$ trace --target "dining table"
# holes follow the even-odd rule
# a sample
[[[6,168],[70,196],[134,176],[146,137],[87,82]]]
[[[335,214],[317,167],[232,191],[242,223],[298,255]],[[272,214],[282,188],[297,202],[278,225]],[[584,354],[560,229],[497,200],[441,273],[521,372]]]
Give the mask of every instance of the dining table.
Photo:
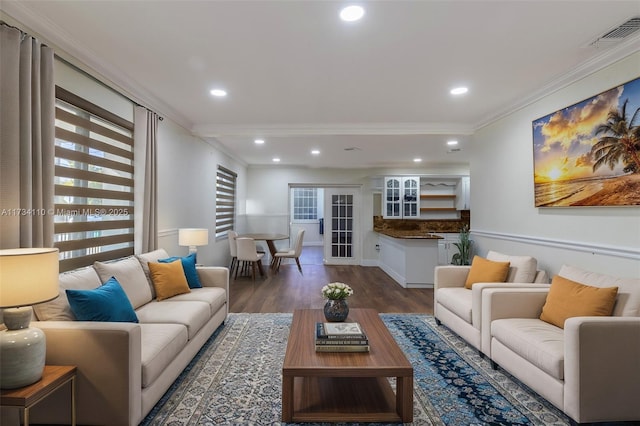
[[[275,241],[280,240],[284,240],[289,238],[289,236],[285,234],[275,233],[246,233],[244,234],[240,234],[235,238],[251,238],[257,241],[266,241],[272,260],[273,259],[277,250],[275,245]]]

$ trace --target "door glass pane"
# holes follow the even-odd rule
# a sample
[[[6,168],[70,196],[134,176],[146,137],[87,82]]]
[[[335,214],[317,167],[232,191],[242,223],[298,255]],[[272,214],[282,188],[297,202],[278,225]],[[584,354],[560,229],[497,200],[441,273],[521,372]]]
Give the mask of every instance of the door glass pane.
[[[333,257],[352,257],[353,249],[352,250],[353,206],[353,195],[332,195],[331,200],[332,206],[331,210],[333,215],[332,220],[333,227],[332,234],[332,245],[331,252]]]

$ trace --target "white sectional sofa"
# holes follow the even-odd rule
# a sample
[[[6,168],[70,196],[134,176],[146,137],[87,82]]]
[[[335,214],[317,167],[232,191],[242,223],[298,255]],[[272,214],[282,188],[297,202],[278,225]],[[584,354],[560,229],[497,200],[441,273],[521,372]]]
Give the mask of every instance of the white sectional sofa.
[[[509,289],[488,289],[482,292],[483,326],[489,332],[491,359],[564,412],[577,423],[623,421],[640,424],[640,278],[617,278],[564,265],[559,272],[559,276],[580,284],[602,288],[619,287],[611,316],[574,316],[564,320],[564,329],[540,319],[550,290],[517,288]],[[562,306],[572,305],[563,302]]]
[[[76,389],[77,423],[84,425],[96,425],[131,426],[139,424],[168,389],[198,351],[228,316],[229,273],[226,267],[198,267],[196,272],[203,288],[192,288],[189,292],[158,301],[148,274],[148,263],[169,257],[163,249],[151,252],[60,274],[60,296],[53,301],[34,307],[37,318],[32,324],[45,332],[47,344],[46,364],[76,365],[78,369]],[[135,311],[139,322],[107,322],[75,320],[65,293],[66,289],[95,289],[111,277],[116,277]],[[69,393],[59,391],[30,410],[32,423],[69,424]]]
[[[533,288],[537,287],[548,288],[548,276],[545,271],[537,270],[537,262],[535,258],[528,256],[515,256],[507,255],[490,250],[487,255],[488,260],[499,262],[510,262],[509,271],[505,282],[476,283],[469,289],[464,286],[472,266],[439,266],[435,268],[434,285],[434,316],[438,324],[444,324],[474,347],[479,350],[481,355],[485,354],[490,357],[489,337],[482,338],[482,292],[487,289],[492,288],[520,287],[525,286]]]

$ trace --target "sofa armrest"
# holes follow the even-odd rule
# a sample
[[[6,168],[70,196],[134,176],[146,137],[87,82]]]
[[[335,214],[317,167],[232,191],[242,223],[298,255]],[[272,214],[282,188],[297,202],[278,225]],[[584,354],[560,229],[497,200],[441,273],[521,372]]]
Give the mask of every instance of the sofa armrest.
[[[538,318],[542,311],[549,289],[549,285],[530,287],[531,283],[528,287],[496,288],[488,288],[482,291],[481,336],[481,351],[491,357],[491,321],[506,318]]]
[[[95,424],[114,425],[137,424],[141,419],[141,376],[141,327],[134,323],[63,321],[32,321],[32,326],[40,328],[46,336],[46,363],[53,365],[77,365],[76,394],[77,420],[79,424]],[[65,393],[62,399],[54,398],[47,398],[32,409],[32,417],[34,422],[56,423],[61,420],[68,422],[69,402]],[[59,414],[62,418],[56,418]]]
[[[482,317],[482,294],[485,290],[494,288],[499,289],[506,289],[521,288],[528,289],[537,288],[548,289],[551,284],[525,283],[514,283],[508,282],[506,283],[474,283],[472,286],[472,323],[474,327],[480,330],[482,329],[481,319]]]
[[[470,269],[470,266],[445,265],[447,266],[437,266],[434,271],[434,295],[438,288],[453,287],[464,287],[466,279]]]
[[[224,289],[226,294],[225,317],[228,315],[230,302],[229,299],[229,270],[227,267],[213,266],[198,266],[196,269],[200,280],[203,287],[218,287]]]
[[[576,317],[567,319],[565,323],[565,376],[564,411],[577,422],[624,421],[640,421],[640,405],[637,400],[640,393],[640,317]]]

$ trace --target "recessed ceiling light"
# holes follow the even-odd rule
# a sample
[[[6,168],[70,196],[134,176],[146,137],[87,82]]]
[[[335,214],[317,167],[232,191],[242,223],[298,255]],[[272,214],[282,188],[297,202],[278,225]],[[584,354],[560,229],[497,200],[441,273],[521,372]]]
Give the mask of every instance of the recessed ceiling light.
[[[320,153],[320,151],[316,149],[315,149],[311,151],[311,154],[314,155],[319,155]]]
[[[458,141],[456,140],[449,140],[448,142],[447,140],[447,145],[452,146],[454,146],[458,144]]]
[[[221,89],[212,89],[210,92],[210,94],[216,97],[225,97],[227,96],[227,92],[225,90]]]
[[[450,93],[453,95],[460,95],[464,94],[468,92],[468,88],[466,87],[457,87],[452,89],[451,89]]]
[[[276,157],[275,157],[271,160],[274,162],[280,162],[280,158]]]
[[[352,5],[346,7],[341,10],[339,15],[342,20],[347,22],[351,22],[359,20],[362,18],[365,12],[363,8],[357,5]]]
[[[265,143],[266,142],[262,139],[256,139],[255,138],[254,143],[260,145]]]
[[[422,159],[420,158],[414,158],[413,161],[414,162],[418,163],[422,161]]]

